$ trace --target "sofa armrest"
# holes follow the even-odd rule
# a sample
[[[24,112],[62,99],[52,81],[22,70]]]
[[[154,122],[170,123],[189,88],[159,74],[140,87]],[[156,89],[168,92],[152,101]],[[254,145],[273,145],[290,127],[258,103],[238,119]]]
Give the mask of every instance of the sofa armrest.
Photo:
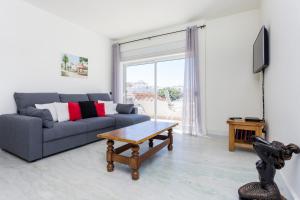
[[[134,107],[131,113],[132,114],[138,114],[138,108],[136,107]]]
[[[15,114],[9,114],[5,115],[0,115],[0,148],[16,155],[28,161],[33,161],[42,158],[43,140],[43,135],[42,120],[36,117],[32,117]]]

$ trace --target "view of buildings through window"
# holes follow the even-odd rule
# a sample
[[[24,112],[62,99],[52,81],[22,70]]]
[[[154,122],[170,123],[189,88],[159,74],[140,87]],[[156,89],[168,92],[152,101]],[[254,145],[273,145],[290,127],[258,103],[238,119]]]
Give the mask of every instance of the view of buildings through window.
[[[126,67],[125,99],[127,103],[133,103],[139,108],[139,112],[149,115],[154,119],[165,120],[172,120],[180,122],[182,114],[183,87],[184,83],[184,59],[178,59],[172,60],[150,63],[137,65],[130,65]]]

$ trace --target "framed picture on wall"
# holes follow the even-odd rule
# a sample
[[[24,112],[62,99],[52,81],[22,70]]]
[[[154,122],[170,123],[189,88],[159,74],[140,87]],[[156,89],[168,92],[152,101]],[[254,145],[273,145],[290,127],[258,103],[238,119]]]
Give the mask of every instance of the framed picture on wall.
[[[65,77],[82,78],[87,78],[88,76],[88,58],[78,56],[70,54],[62,54],[61,61],[61,66],[60,64],[61,70],[61,76]]]

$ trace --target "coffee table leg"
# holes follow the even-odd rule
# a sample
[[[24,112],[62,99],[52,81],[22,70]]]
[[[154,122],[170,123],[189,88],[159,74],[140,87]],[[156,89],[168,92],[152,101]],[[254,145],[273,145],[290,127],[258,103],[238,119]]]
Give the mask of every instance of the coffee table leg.
[[[108,172],[112,172],[114,170],[113,157],[114,149],[113,144],[114,146],[114,141],[110,140],[108,140],[107,143],[108,147],[107,145],[107,170]]]
[[[168,150],[171,151],[173,150],[173,134],[172,136],[173,132],[172,134],[173,130],[171,129],[169,129],[168,132],[168,136],[170,140],[170,142],[168,146]]]
[[[152,148],[153,148],[153,139],[150,139],[149,142],[149,147]]]
[[[134,180],[138,180],[139,178],[139,171],[138,171],[140,163],[139,162],[139,151],[140,147],[137,145],[133,145],[131,149],[132,149],[132,156],[130,158],[130,162],[129,164],[132,170],[132,179]]]

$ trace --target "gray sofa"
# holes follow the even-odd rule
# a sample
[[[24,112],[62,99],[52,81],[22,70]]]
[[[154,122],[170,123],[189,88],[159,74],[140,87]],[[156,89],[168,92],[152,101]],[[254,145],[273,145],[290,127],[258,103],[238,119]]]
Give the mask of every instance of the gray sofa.
[[[94,118],[84,119],[77,121],[56,122],[53,128],[43,128],[42,121],[40,118],[25,116],[18,114],[8,114],[0,116],[0,148],[17,156],[27,161],[34,161],[50,155],[80,146],[86,144],[97,141],[96,135],[102,133],[135,124],[150,120],[149,116],[137,114],[137,109],[134,109],[133,114],[117,114]],[[110,100],[110,95],[106,93],[84,94],[69,94],[47,93],[15,93],[14,97],[16,102],[18,112],[22,109],[36,104],[40,104],[58,102],[69,102],[106,100]]]

